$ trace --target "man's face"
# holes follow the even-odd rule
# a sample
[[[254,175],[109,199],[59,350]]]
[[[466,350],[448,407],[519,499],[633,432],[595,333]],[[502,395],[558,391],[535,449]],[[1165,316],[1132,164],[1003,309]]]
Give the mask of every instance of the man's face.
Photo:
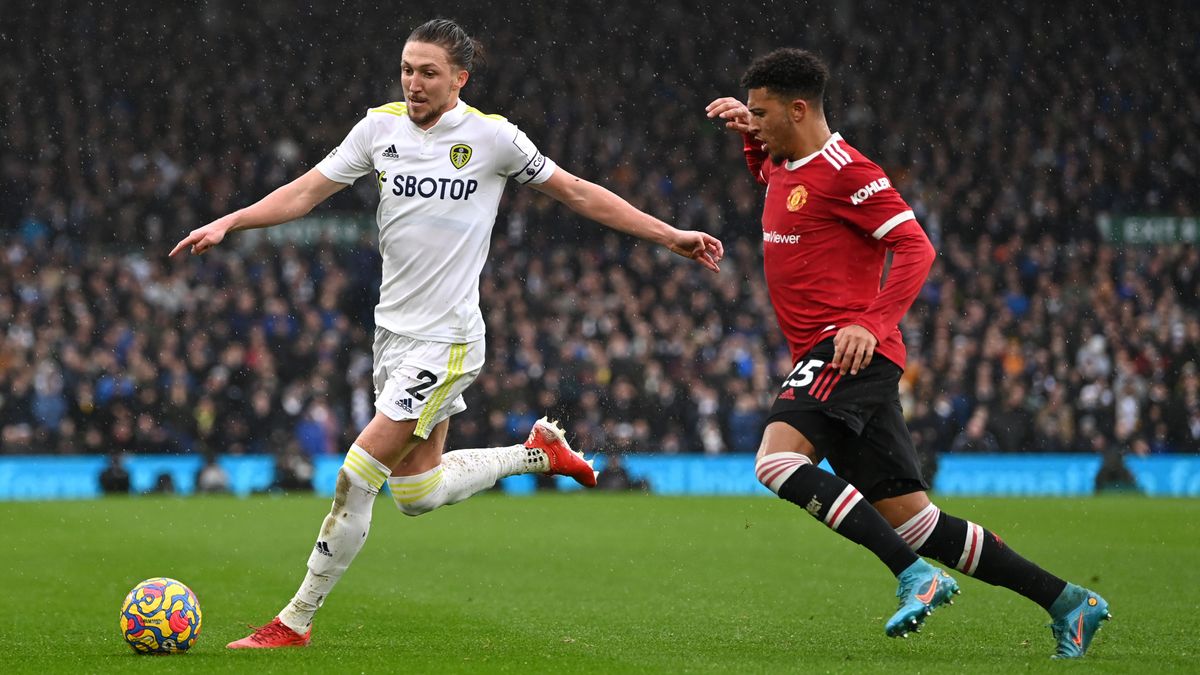
[[[439,119],[440,115],[457,105],[459,91],[467,81],[468,73],[452,64],[445,49],[435,44],[411,41],[406,43],[402,55],[402,71],[401,82],[409,117],[419,127],[427,129]]]
[[[750,115],[750,133],[763,143],[765,151],[771,156],[772,160],[778,163],[792,158],[796,141],[796,128],[793,116],[793,102],[788,101],[764,88],[749,89],[747,104]]]

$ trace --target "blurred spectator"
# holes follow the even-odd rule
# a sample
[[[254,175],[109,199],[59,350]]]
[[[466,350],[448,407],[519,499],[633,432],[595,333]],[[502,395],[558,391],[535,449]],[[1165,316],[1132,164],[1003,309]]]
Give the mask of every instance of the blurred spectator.
[[[312,480],[314,473],[314,467],[308,456],[301,452],[297,444],[291,443],[286,451],[277,455],[275,463],[273,483],[268,487],[268,491],[289,492],[309,492],[313,491]]]
[[[295,433],[301,447],[309,457],[314,458],[321,456],[332,455],[338,452],[338,426],[329,407],[323,401],[313,401],[308,406],[305,414],[296,426]]]
[[[759,398],[750,393],[745,393],[738,397],[728,416],[728,431],[730,450],[734,452],[752,453],[757,451],[766,419],[766,415],[759,404]]]
[[[1102,462],[1095,478],[1095,493],[1114,492],[1140,492],[1136,479],[1124,461],[1123,453],[1115,449],[1104,451]]]
[[[988,430],[996,439],[1000,452],[1029,452],[1032,448],[1032,442],[1035,432],[1033,415],[1027,407],[1024,385],[1014,383],[1004,396],[1004,402],[989,421]]]
[[[130,494],[130,475],[123,465],[120,455],[112,452],[108,457],[108,464],[99,475],[99,482],[101,490],[105,495],[120,494]]]
[[[938,468],[938,451],[949,448],[953,440],[954,428],[948,417],[949,403],[944,401],[942,409],[947,413],[946,417],[941,415],[925,401],[917,400],[910,406],[911,412],[908,424],[923,476],[932,485],[935,480]]]
[[[153,486],[148,492],[149,494],[170,495],[174,495],[176,491],[173,477],[170,473],[164,472],[158,475]]]
[[[534,482],[535,490],[539,492],[554,492],[558,491],[558,479],[554,476],[543,474],[534,474]],[[496,491],[503,491],[499,481],[492,489]]]
[[[619,491],[636,490],[646,492],[650,492],[650,485],[645,479],[632,479],[624,465],[621,454],[608,454],[605,458],[605,464],[597,479],[597,488],[610,491]]]
[[[196,481],[196,488],[199,493],[206,494],[224,494],[230,491],[230,479],[228,473],[218,462],[214,455],[209,455],[205,464],[198,473]]]
[[[987,414],[985,410],[979,409],[969,419],[964,430],[957,435],[949,448],[954,452],[987,453],[994,453],[999,451],[1000,447],[996,439],[987,429]]]

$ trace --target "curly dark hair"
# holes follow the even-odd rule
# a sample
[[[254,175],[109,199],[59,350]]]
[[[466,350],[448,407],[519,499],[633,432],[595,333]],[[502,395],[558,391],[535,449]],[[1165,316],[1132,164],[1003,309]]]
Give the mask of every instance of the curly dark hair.
[[[794,98],[801,98],[821,106],[827,81],[829,77],[829,69],[819,56],[806,50],[795,48],[780,48],[754,60],[743,75],[740,82],[741,86],[746,89],[765,88],[772,93]]]
[[[484,62],[483,44],[469,35],[458,23],[448,19],[432,19],[414,29],[408,38],[408,41],[424,42],[440,46],[446,50],[452,63],[462,69],[469,71],[477,64]]]

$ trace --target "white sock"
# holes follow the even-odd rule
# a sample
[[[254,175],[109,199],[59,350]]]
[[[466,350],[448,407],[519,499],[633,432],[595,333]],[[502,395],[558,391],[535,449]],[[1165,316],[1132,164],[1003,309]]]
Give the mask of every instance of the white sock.
[[[339,472],[331,512],[324,520],[316,543],[308,561],[308,573],[294,597],[279,614],[280,621],[301,635],[308,631],[315,613],[362,547],[369,531],[374,500],[391,471],[358,445],[352,445]]]
[[[388,484],[397,507],[407,515],[420,515],[444,505],[457,503],[493,486],[499,479],[516,474],[544,472],[549,469],[548,459],[542,450],[525,448],[522,444],[499,448],[469,449],[444,453],[441,465],[418,475],[389,477]]]

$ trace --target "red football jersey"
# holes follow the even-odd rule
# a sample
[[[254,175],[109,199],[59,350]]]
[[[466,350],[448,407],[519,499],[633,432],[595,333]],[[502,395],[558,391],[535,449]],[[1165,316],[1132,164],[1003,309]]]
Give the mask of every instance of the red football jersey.
[[[767,188],[762,219],[765,275],[771,300],[795,362],[842,327],[857,324],[869,330],[878,340],[876,353],[904,368],[907,353],[897,324],[920,292],[934,258],[934,250],[907,204],[881,169],[834,133],[818,152],[797,160],[777,164],[768,158],[757,141],[747,136],[744,150],[751,173]],[[895,251],[886,286],[881,283],[887,248]]]

